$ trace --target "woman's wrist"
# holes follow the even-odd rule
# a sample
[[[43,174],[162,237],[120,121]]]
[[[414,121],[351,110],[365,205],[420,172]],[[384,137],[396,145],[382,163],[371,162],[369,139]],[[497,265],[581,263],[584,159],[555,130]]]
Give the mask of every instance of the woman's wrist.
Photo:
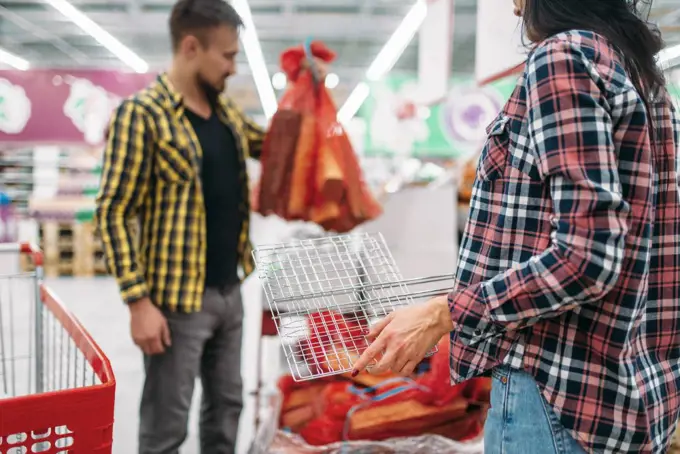
[[[448,296],[444,295],[432,299],[429,304],[431,304],[437,321],[436,325],[441,331],[443,336],[444,335],[453,331],[454,327],[449,308],[448,300]]]

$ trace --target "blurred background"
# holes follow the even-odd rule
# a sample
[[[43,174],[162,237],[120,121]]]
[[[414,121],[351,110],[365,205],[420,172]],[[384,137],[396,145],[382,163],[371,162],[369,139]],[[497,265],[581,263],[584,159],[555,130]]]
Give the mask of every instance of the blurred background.
[[[266,127],[288,82],[279,65],[280,53],[309,39],[322,41],[338,55],[325,79],[368,182],[385,206],[385,215],[361,229],[383,234],[404,275],[411,277],[454,272],[460,228],[465,219],[475,160],[485,136],[485,129],[509,97],[527,51],[509,0],[232,0],[246,22],[241,38],[238,74],[228,81],[227,93],[260,124]],[[136,450],[137,411],[142,379],[142,357],[129,338],[128,315],[113,280],[106,274],[101,247],[92,222],[95,195],[99,182],[105,128],[111,112],[121,100],[148,84],[170,61],[168,19],[173,3],[167,0],[13,0],[0,3],[0,242],[35,241],[45,252],[44,270],[48,284],[81,321],[111,360],[118,381],[114,453],[129,454]],[[262,310],[268,308],[256,276],[245,283],[246,324],[243,373],[246,378],[246,406],[242,419],[240,452],[246,452],[254,439],[256,406],[251,391],[270,387],[282,369],[277,340],[269,337],[260,353]],[[668,47],[658,57],[666,72],[671,93],[680,102],[680,1],[656,0],[648,15],[660,27]],[[290,240],[301,225],[254,215],[253,240],[257,244]],[[191,437],[183,453],[196,453],[196,412],[192,414]],[[255,182],[259,165],[249,162]]]

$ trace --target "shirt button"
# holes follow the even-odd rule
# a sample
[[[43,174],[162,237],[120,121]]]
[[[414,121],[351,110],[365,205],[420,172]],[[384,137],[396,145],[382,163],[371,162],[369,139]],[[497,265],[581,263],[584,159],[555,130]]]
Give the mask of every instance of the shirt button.
[[[479,329],[475,329],[473,333],[475,337],[478,337],[482,335],[482,331]]]

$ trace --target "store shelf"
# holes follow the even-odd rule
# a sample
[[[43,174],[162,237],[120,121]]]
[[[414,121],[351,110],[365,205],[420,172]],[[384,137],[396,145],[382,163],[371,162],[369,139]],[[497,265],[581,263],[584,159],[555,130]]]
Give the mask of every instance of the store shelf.
[[[101,171],[101,164],[100,159],[91,149],[71,148],[55,149],[44,150],[39,147],[0,151],[0,188],[12,198],[18,215],[24,217],[29,217],[35,214],[31,210],[31,201],[37,193],[42,195],[49,194],[67,198],[80,197],[94,199],[98,190]],[[50,212],[55,216],[57,208],[53,203],[50,208]]]

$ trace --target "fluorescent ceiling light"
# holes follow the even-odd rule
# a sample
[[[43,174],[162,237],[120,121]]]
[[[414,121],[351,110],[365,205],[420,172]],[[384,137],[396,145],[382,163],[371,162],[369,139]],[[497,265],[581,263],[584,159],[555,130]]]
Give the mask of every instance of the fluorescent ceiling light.
[[[325,86],[330,89],[333,89],[337,87],[339,83],[339,77],[336,73],[331,73],[326,76],[325,81]]]
[[[43,0],[57,10],[72,22],[93,38],[117,57],[124,63],[138,73],[144,73],[148,71],[149,65],[135,53],[102,28],[83,13],[76,8],[67,0]]]
[[[427,7],[426,0],[417,0],[371,64],[368,69],[365,76],[368,81],[377,81],[384,77],[393,67],[399,59],[408,45],[411,41],[422,24],[427,14]],[[338,113],[339,122],[346,123],[354,116],[370,93],[370,88],[365,82],[361,82],[352,92]]]
[[[1,48],[0,49],[0,62],[4,63],[18,70],[24,71],[28,70],[30,66],[28,61],[9,52]]]
[[[423,22],[427,14],[427,6],[425,0],[418,0],[409,11],[400,24],[381,50],[366,72],[366,78],[371,81],[375,81],[379,80],[392,69],[416,33]]]
[[[680,44],[667,48],[661,51],[657,56],[657,60],[660,67],[665,70],[677,65],[680,64]]]
[[[244,48],[251,71],[265,115],[269,119],[273,116],[277,109],[277,102],[276,95],[273,88],[253,21],[251,11],[247,0],[233,0],[232,4],[243,20],[244,26],[240,34],[241,42]]]
[[[338,112],[337,117],[338,121],[343,124],[347,124],[354,116],[364,102],[369,97],[370,89],[366,82],[360,82],[350,94],[345,102]]]

